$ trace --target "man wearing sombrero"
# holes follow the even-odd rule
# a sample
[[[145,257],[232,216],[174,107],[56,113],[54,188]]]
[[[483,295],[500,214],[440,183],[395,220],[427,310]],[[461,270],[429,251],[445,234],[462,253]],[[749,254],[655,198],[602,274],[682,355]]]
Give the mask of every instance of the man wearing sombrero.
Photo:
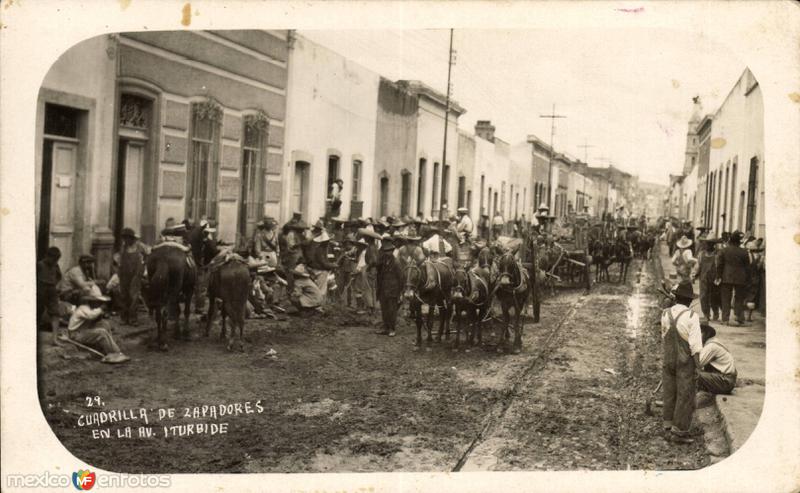
[[[469,210],[465,207],[459,207],[457,210],[458,218],[457,233],[461,244],[471,241],[474,228],[474,224],[469,214]]]
[[[377,294],[381,307],[382,323],[382,329],[377,331],[378,334],[387,335],[391,337],[395,336],[396,325],[399,303],[402,293],[404,280],[401,263],[394,253],[395,246],[393,238],[385,234],[382,238],[377,268]]]
[[[744,317],[744,301],[746,294],[746,288],[749,283],[750,265],[750,259],[747,252],[740,246],[744,235],[740,230],[732,232],[728,243],[718,255],[717,259],[717,277],[716,281],[720,286],[722,313],[721,319],[722,323],[728,324],[731,308],[732,296],[734,312],[737,326],[746,324]]]
[[[70,318],[68,328],[68,337],[75,342],[98,349],[105,354],[101,362],[112,364],[125,362],[131,359],[123,354],[111,334],[111,326],[105,315],[104,304],[111,300],[107,297],[97,294],[86,294],[81,296],[80,303],[75,309]]]
[[[276,231],[277,222],[272,217],[266,216],[257,223],[257,227],[254,233],[253,238],[252,254],[254,258],[265,261],[271,267],[277,266],[280,249]]]
[[[703,347],[699,316],[690,310],[690,304],[695,297],[690,281],[679,282],[673,293],[675,304],[663,311],[661,319],[662,348],[663,352],[662,369],[663,426],[667,439],[680,443],[693,443],[691,424],[695,398],[695,371],[700,368],[700,353]]]
[[[675,243],[676,250],[671,259],[672,263],[681,282],[691,282],[691,274],[697,262],[692,253],[692,241],[688,237],[684,235]]]
[[[141,290],[141,280],[144,269],[144,259],[150,252],[150,248],[141,242],[132,228],[123,228],[120,234],[122,241],[119,253],[119,270],[121,315],[122,323],[135,326],[137,322],[138,303]]]
[[[328,260],[328,251],[330,244],[330,238],[321,220],[316,222],[313,227],[313,236],[311,244],[308,251],[307,266],[309,272],[319,288],[323,296],[327,296],[328,284],[328,279],[330,272],[336,270],[338,265]]]
[[[699,281],[700,301],[703,314],[709,320],[718,320],[721,312],[719,286],[715,285],[716,271],[716,245],[718,241],[714,235],[708,235],[700,239],[700,243],[704,246],[699,252],[696,265],[693,270],[692,278]]]

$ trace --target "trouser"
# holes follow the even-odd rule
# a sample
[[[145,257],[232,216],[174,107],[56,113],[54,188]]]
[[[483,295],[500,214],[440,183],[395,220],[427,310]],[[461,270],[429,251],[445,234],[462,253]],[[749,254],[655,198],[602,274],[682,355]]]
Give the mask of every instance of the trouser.
[[[207,268],[198,266],[196,273],[196,282],[194,294],[194,304],[196,313],[200,313],[204,311],[207,294],[208,273]]]
[[[722,314],[720,319],[724,322],[728,322],[730,316],[732,300],[733,297],[733,306],[735,318],[739,322],[744,322],[744,303],[746,287],[745,285],[723,283],[720,285],[721,305]]]
[[[110,330],[110,326],[106,320],[98,320],[90,326],[85,326],[79,329],[69,332],[70,339],[87,346],[98,348],[105,354],[117,353],[121,351],[111,335]]]
[[[135,323],[137,318],[137,307],[141,289],[141,278],[138,273],[132,276],[120,276],[120,301],[121,315],[123,322],[131,323]]]
[[[718,318],[721,314],[720,301],[720,288],[711,282],[700,282],[700,301],[703,314],[709,320]]]
[[[388,332],[395,332],[398,313],[399,301],[397,297],[384,297],[380,299],[381,312],[384,330]]]
[[[325,270],[315,270],[313,273],[313,280],[320,290],[321,294],[323,297],[327,296],[327,290],[329,271]]]
[[[730,394],[735,386],[737,375],[735,372],[731,374],[724,374],[720,372],[711,365],[707,365],[705,369],[709,371],[700,371],[698,374],[698,379],[697,383],[700,390],[704,390],[713,394]]]
[[[690,354],[688,343],[680,338],[674,325],[669,328],[662,342],[663,356],[662,383],[663,409],[663,419],[665,428],[673,427],[680,431],[687,432],[690,428],[695,401],[694,362]]]
[[[362,298],[365,308],[372,310],[375,306],[375,295],[374,291],[375,287],[375,273],[369,273],[366,269],[358,273],[357,272],[355,281],[358,287],[357,289],[361,292]]]

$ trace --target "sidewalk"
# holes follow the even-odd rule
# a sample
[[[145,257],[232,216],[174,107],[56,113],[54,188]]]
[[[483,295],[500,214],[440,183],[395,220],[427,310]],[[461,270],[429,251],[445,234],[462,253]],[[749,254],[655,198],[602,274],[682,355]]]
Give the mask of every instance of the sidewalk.
[[[725,430],[732,453],[739,449],[746,441],[754,429],[760,417],[763,405],[765,386],[765,357],[766,353],[765,334],[766,319],[758,312],[754,312],[750,324],[743,327],[732,327],[716,322],[709,322],[717,331],[718,336],[734,357],[738,375],[736,388],[731,396],[716,395],[716,404],[724,421]],[[675,272],[665,244],[659,243],[658,248],[665,278],[669,279]],[[691,307],[702,316],[699,301]],[[695,293],[699,293],[699,283],[695,282],[694,287]]]

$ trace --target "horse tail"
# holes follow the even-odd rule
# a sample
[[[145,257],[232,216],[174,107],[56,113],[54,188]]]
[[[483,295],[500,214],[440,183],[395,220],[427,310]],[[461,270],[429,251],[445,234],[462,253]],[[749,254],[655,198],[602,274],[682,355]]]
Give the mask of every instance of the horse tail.
[[[162,303],[168,290],[169,282],[169,267],[167,261],[161,260],[156,262],[156,268],[150,280],[150,287],[155,299]]]

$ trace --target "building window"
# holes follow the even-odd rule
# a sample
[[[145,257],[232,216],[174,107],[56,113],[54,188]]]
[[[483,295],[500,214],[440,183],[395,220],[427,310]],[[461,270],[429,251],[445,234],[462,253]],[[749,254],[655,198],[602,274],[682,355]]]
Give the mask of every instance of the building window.
[[[239,233],[246,236],[251,233],[253,224],[259,219],[263,211],[264,201],[265,176],[264,163],[264,150],[266,142],[267,128],[267,122],[265,118],[259,115],[247,115],[244,119],[241,177],[242,185],[240,205]]]
[[[449,189],[450,165],[444,165],[443,169],[441,187],[441,202],[442,206],[449,206],[449,199],[448,201],[449,193]]]
[[[328,160],[328,164],[327,185],[326,194],[329,194],[332,186],[335,180],[339,178],[339,166],[340,160],[339,156],[335,155],[329,155]]]
[[[458,180],[457,203],[457,207],[465,207],[466,202],[466,179],[464,176],[460,176]]]
[[[189,184],[187,196],[187,216],[197,223],[202,217],[215,218],[217,206],[217,185],[219,165],[220,133],[223,111],[214,101],[209,99],[203,102],[192,104],[191,147],[190,155],[191,159],[188,176]]]
[[[438,207],[439,203],[438,199],[439,177],[439,170],[440,164],[435,162],[433,166],[432,192],[432,202],[431,213],[434,217],[438,211]]]
[[[426,169],[426,161],[423,157],[419,160],[418,173],[417,200],[417,214],[424,214],[425,199]]]
[[[64,106],[47,103],[45,111],[44,134],[48,135],[74,138],[78,138],[78,120],[79,110]]]
[[[752,157],[750,163],[747,196],[747,206],[746,217],[747,215],[745,230],[755,233],[754,227],[757,202],[756,203],[757,192],[757,185],[758,161],[758,157]]]
[[[359,160],[354,160],[352,166],[352,201],[360,201],[360,191],[362,168],[362,162]]]
[[[401,216],[410,215],[411,186],[412,177],[411,173],[407,171],[403,171],[401,175],[401,210],[400,212]]]
[[[485,175],[481,175],[480,184],[480,196],[479,213],[482,215],[484,212],[484,201],[485,179]]]
[[[380,179],[380,208],[379,215],[384,216],[388,215],[389,201],[389,178],[385,176]]]
[[[730,218],[728,223],[729,225],[729,229],[733,229],[735,222],[734,212],[735,208],[736,188],[737,159],[735,156],[734,158],[731,170],[731,178],[730,197],[729,216]]]

